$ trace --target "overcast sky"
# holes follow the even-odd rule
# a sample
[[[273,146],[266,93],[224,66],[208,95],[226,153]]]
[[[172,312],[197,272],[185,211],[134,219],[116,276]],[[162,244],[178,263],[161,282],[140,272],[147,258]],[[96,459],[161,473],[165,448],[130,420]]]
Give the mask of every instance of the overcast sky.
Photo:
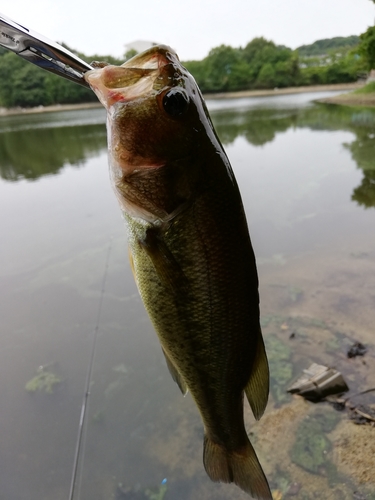
[[[253,37],[261,36],[292,48],[313,42],[318,39],[340,36],[359,35],[375,22],[375,4],[369,0],[192,0],[185,1],[173,0],[111,0],[105,1],[89,0],[1,0],[0,12],[56,41],[63,41],[73,48],[88,54],[109,54],[121,57],[126,43],[141,39],[170,45],[176,50],[182,60],[201,59],[207,55],[210,49],[221,44],[226,44],[234,47],[245,46]]]

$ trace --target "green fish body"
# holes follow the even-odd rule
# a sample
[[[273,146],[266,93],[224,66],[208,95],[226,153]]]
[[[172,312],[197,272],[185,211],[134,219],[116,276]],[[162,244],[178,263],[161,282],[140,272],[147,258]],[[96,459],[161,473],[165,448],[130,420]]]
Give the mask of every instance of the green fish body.
[[[268,366],[259,321],[259,300],[257,271],[240,194],[229,162],[215,132],[200,92],[193,78],[181,64],[173,50],[165,46],[156,46],[128,61],[119,67],[103,65],[86,74],[86,78],[107,110],[109,151],[111,179],[126,222],[132,267],[140,294],[160,340],[169,370],[184,395],[189,390],[201,414],[205,430],[203,459],[206,471],[213,481],[233,482],[256,499],[272,500],[268,484],[246,432],[243,413],[243,396],[245,392],[256,419],[261,418],[267,404],[269,385]]]

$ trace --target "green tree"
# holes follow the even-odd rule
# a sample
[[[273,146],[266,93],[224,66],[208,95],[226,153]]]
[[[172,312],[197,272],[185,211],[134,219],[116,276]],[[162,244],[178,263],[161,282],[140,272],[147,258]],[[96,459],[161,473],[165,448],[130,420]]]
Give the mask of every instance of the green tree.
[[[246,89],[250,87],[251,83],[251,72],[248,64],[243,60],[239,58],[231,65],[230,69],[228,90],[232,91],[236,91]]]
[[[0,57],[0,72],[1,76],[0,95],[0,100],[3,106],[7,107],[22,106],[32,106],[44,104],[44,97],[43,92],[45,73],[35,66],[23,60],[12,52],[8,52]]]
[[[124,54],[124,60],[126,61],[130,59],[139,53],[134,49],[128,49]]]
[[[243,50],[243,58],[249,65],[252,84],[253,87],[263,88],[292,86],[298,84],[299,72],[298,54],[285,46],[278,46],[273,42],[262,38],[256,38],[249,42]]]
[[[61,103],[71,103],[97,101],[95,95],[91,90],[64,79],[58,76],[42,70],[36,66],[24,60],[12,52],[7,51],[6,53],[0,54],[0,72],[1,76],[0,85],[0,105],[7,107],[28,107]]]
[[[256,86],[260,88],[269,88],[276,87],[277,76],[276,73],[276,68],[272,64],[267,62],[268,63],[263,64],[258,74],[256,81]]]
[[[336,37],[328,39],[322,39],[318,40],[311,44],[307,45],[303,45],[297,48],[297,50],[300,56],[306,56],[310,57],[315,56],[322,56],[331,53],[344,53],[356,46],[357,46],[360,40],[358,36],[353,35],[346,37]]]
[[[363,57],[366,64],[368,70],[375,68],[375,27],[369,27],[366,32],[360,35],[360,43],[358,49],[359,54]]]
[[[89,89],[64,79],[51,73],[46,73],[45,78],[44,91],[46,95],[45,99],[54,104],[64,104],[88,102],[93,102],[97,101],[95,94]]]
[[[45,78],[45,74],[36,67],[30,64],[26,65],[26,64],[21,67],[17,73],[17,77],[14,81],[13,86],[13,91],[12,95],[15,106],[21,106],[28,107],[37,106],[40,104],[46,105],[51,104],[49,97],[44,90]]]
[[[187,61],[182,63],[186,68],[194,77],[196,81],[202,92],[205,92],[209,90],[207,87],[207,66],[205,60],[195,61]]]
[[[234,66],[240,62],[240,53],[238,49],[235,49],[230,46],[222,45],[211,50],[206,58],[207,71],[206,74],[206,82],[211,91],[225,91],[230,90],[230,80],[232,71]]]
[[[267,63],[272,63],[274,58],[272,57],[276,46],[273,42],[269,41],[262,37],[258,38],[255,38],[244,47],[243,52],[243,57],[250,67],[251,75],[253,82],[255,82],[263,65]]]

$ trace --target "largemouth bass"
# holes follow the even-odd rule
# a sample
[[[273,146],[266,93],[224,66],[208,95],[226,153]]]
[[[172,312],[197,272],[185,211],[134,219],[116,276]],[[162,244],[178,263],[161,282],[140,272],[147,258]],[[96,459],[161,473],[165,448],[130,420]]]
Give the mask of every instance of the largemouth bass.
[[[204,448],[203,459],[206,472],[213,481],[232,482],[257,499],[273,499],[267,481],[245,429],[243,411],[243,396],[245,392],[256,420],[260,418],[267,404],[269,385],[269,372],[259,321],[259,302],[257,270],[239,190],[228,159],[215,132],[200,91],[194,79],[181,64],[175,52],[167,46],[156,46],[119,66],[100,64],[84,76],[107,110],[108,147],[111,179],[126,222],[132,267],[140,294],[160,340],[169,371],[184,395],[189,390],[200,412],[204,425]]]

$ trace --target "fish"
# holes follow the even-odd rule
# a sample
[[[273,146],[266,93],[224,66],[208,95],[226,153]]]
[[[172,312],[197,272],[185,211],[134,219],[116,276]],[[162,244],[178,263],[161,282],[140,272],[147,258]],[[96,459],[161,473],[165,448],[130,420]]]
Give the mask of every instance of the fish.
[[[204,428],[203,461],[206,472],[213,482],[234,483],[255,499],[272,500],[268,482],[246,431],[244,420],[244,394],[256,419],[261,417],[267,405],[269,389],[269,369],[259,319],[259,297],[257,268],[239,188],[227,156],[214,129],[202,95],[193,77],[183,66],[174,50],[164,45],[156,45],[118,66],[98,62],[84,77],[107,111],[108,154],[111,183],[121,208],[126,226],[131,266],[143,302],[159,338],[169,371],[183,394],[189,391],[201,415]]]

